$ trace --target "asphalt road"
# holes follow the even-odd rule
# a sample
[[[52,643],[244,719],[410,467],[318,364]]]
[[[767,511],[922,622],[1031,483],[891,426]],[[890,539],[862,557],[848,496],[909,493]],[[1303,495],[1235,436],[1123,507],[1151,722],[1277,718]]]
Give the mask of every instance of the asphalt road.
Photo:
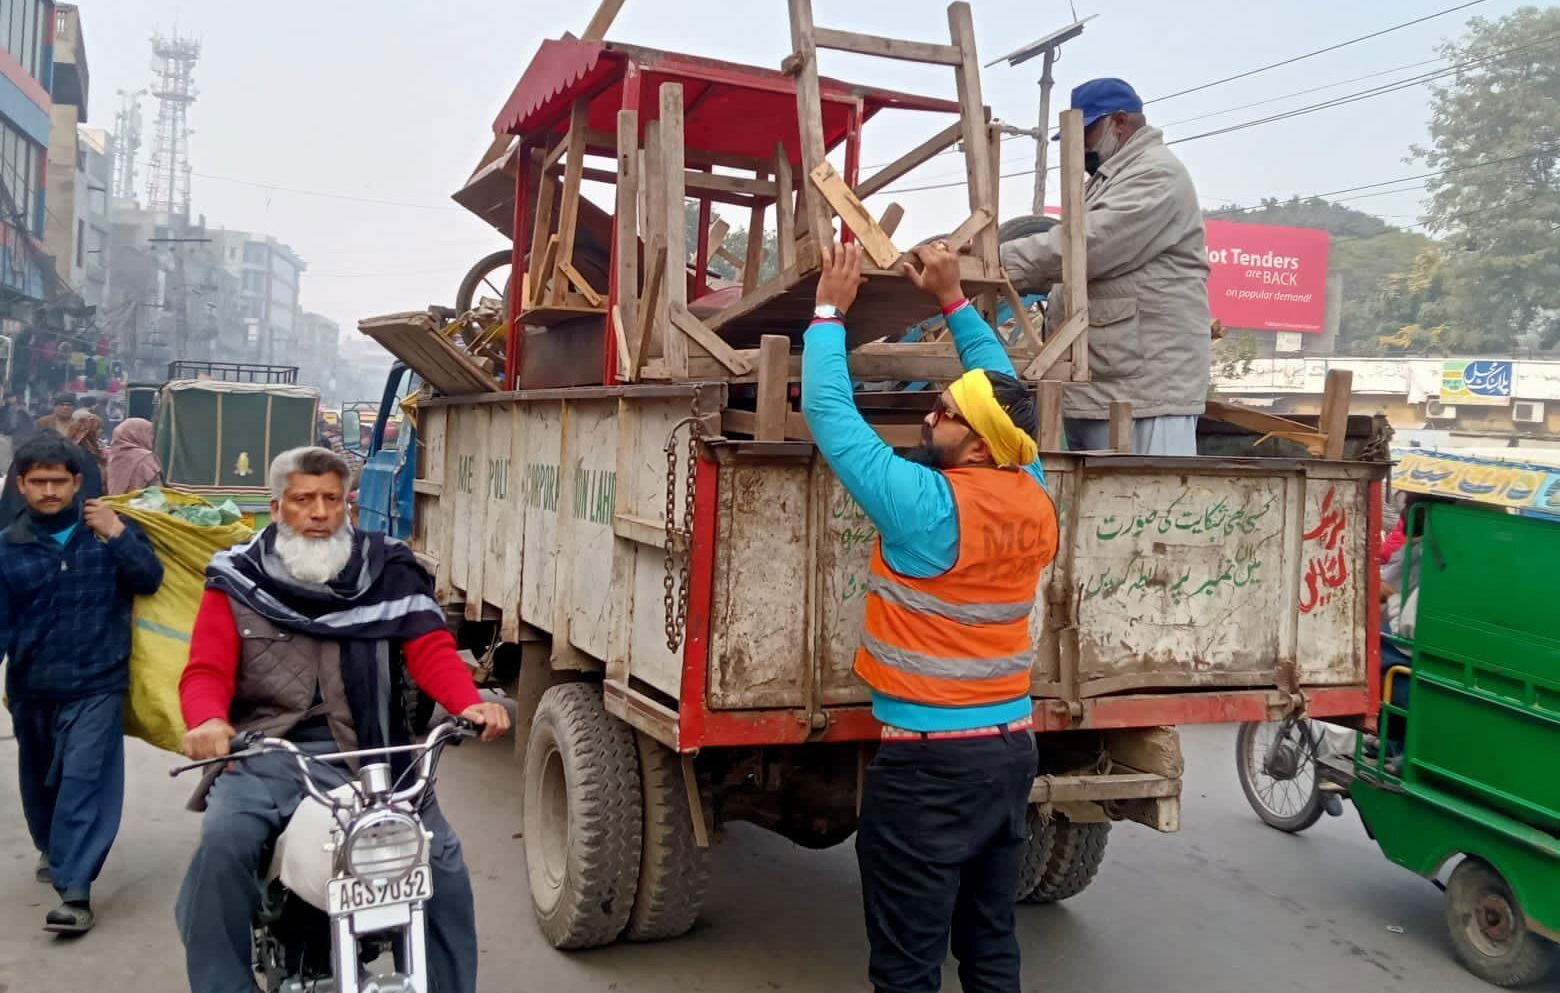
[[[1234,728],[1214,727],[1187,731],[1188,771],[1181,834],[1165,837],[1134,825],[1117,825],[1104,869],[1091,889],[1061,906],[1019,908],[1027,990],[1165,990],[1174,993],[1286,993],[1290,991],[1444,993],[1492,989],[1459,969],[1443,931],[1441,895],[1431,885],[1384,861],[1350,809],[1295,838],[1260,825],[1244,803],[1229,759]],[[679,941],[564,954],[547,947],[534,927],[527,898],[510,748],[467,746],[447,758],[440,782],[444,808],[463,837],[477,888],[484,993],[685,993],[866,990],[858,879],[851,847],[812,853],[746,825],[734,825],[719,842],[706,916],[693,934]],[[125,826],[95,893],[99,927],[79,940],[58,939],[39,930],[54,893],[32,881],[34,857],[16,799],[14,741],[0,740],[0,991],[183,991],[182,952],[172,925],[172,905],[199,822],[182,808],[190,783],[165,775],[174,758],[132,741]],[[959,988],[950,966],[944,988]]]

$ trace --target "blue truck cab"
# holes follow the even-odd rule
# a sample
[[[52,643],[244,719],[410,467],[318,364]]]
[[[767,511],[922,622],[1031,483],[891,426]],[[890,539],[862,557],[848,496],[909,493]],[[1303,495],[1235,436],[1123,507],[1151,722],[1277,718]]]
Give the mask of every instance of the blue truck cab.
[[[414,482],[417,466],[417,437],[413,419],[404,413],[400,404],[421,386],[421,379],[403,363],[397,361],[388,374],[358,487],[358,528],[367,531],[380,531],[404,540],[412,536],[414,515]]]

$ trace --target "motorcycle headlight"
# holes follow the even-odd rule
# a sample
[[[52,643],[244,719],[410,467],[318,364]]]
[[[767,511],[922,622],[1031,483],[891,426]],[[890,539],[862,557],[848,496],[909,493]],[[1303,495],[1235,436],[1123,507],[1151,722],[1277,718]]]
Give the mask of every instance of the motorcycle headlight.
[[[353,824],[346,837],[344,857],[347,870],[357,878],[367,881],[394,880],[405,876],[422,860],[425,838],[420,826],[415,819],[399,811],[381,810],[369,814]]]

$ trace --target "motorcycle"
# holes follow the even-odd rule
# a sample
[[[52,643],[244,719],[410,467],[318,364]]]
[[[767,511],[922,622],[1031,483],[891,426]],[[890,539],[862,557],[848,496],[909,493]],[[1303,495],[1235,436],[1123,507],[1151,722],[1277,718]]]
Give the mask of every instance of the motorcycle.
[[[1350,766],[1329,762],[1329,757],[1352,753],[1353,734],[1310,719],[1293,717],[1280,721],[1243,723],[1237,732],[1235,753],[1238,779],[1249,804],[1266,825],[1294,834],[1313,826],[1323,814],[1339,816],[1343,813],[1342,797],[1347,792]]]
[[[247,733],[235,737],[228,755],[175,768],[172,776],[220,762],[241,762],[264,755],[284,753],[296,761],[306,794],[275,844],[252,933],[252,965],[263,993],[428,993],[425,908],[433,888],[428,852],[432,835],[424,830],[420,813],[422,801],[433,785],[442,748],[478,734],[476,724],[455,718],[437,725],[419,745],[309,755],[287,740]],[[356,777],[328,790],[321,787],[310,768],[349,759],[362,760]],[[398,779],[393,779],[389,756],[415,752],[415,758]],[[391,952],[391,971],[372,971]],[[337,765],[332,779],[342,778]]]

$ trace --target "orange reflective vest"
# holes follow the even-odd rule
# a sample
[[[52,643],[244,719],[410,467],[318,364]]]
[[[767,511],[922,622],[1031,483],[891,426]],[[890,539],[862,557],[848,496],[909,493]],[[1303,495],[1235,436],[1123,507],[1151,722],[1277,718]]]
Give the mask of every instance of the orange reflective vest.
[[[1042,486],[1027,472],[986,467],[946,470],[960,526],[957,559],[951,570],[931,579],[914,579],[895,572],[885,563],[879,538],[872,556],[863,640],[855,659],[855,671],[878,693],[900,700],[937,707],[973,707],[1007,702],[1028,695],[1034,654],[1029,626],[1040,577],[1057,550],[1057,519],[1054,505]]]

